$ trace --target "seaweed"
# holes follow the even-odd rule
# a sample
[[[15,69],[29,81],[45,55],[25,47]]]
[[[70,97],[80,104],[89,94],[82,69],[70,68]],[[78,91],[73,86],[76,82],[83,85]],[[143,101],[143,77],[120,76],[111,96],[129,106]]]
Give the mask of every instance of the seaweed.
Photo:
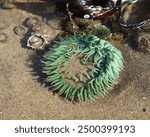
[[[64,30],[70,34],[72,34],[70,35],[74,34],[74,32],[77,34],[83,35],[87,34],[85,35],[95,35],[101,38],[102,39],[108,39],[110,35],[111,34],[110,29],[103,25],[102,26],[100,21],[96,21],[88,19],[75,18],[73,21],[74,21],[74,29],[72,26],[72,21],[68,20],[67,19],[65,23],[68,25],[65,25]]]

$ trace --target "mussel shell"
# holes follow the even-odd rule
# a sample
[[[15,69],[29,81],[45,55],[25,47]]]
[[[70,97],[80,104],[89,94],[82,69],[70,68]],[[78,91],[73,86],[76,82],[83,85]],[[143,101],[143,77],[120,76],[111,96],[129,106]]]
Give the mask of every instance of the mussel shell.
[[[115,12],[117,11],[119,6],[123,3],[120,3],[122,2],[116,3],[121,0],[63,0],[65,1],[58,2],[57,7],[62,10],[66,12],[64,13],[67,13],[66,9],[66,5],[68,2],[69,6],[69,11],[74,14],[72,15],[75,17],[86,18],[84,17],[91,19],[102,19],[106,18],[110,16]],[[93,13],[93,11],[98,7],[107,8],[105,7],[109,8],[109,11],[103,14],[100,14],[94,13],[94,17],[92,13]]]
[[[111,5],[111,2],[109,6],[111,7],[108,7],[112,9],[110,10],[106,13],[102,15],[96,13],[94,14],[91,13],[94,12],[94,11],[98,6],[104,8],[106,8],[108,4],[109,1],[110,3],[110,0],[100,0],[102,1],[96,0],[89,0],[85,6],[84,3],[80,2],[83,0],[76,0],[74,3],[70,4],[70,8],[71,12],[73,12],[74,15],[82,18],[86,18],[87,15],[87,18],[98,19],[102,19],[106,18],[110,16],[116,11],[114,7],[116,5]]]

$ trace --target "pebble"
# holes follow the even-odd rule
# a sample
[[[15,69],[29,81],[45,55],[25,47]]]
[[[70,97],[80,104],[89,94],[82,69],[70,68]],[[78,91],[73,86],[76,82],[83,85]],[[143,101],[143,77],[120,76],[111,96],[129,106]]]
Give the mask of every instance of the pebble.
[[[4,33],[0,33],[0,42],[6,42],[7,38],[7,35]]]
[[[16,26],[14,29],[15,34],[16,34],[20,36],[22,36],[26,34],[27,32],[27,28],[22,25],[18,25],[20,26]]]
[[[145,99],[146,101],[147,97],[142,97],[144,101]]]

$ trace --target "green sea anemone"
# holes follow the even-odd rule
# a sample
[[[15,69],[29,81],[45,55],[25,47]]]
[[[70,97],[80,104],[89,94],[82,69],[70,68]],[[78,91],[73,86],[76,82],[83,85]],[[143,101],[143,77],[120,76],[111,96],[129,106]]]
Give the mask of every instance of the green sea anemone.
[[[74,101],[79,101],[92,100],[105,93],[116,83],[119,77],[119,73],[123,68],[123,58],[121,52],[110,44],[110,43],[97,37],[93,35],[74,35],[60,40],[56,45],[56,47],[49,51],[44,55],[44,59],[42,60],[43,64],[43,71],[47,76],[46,82],[51,83],[54,90],[57,91],[59,95],[63,95],[68,99]]]

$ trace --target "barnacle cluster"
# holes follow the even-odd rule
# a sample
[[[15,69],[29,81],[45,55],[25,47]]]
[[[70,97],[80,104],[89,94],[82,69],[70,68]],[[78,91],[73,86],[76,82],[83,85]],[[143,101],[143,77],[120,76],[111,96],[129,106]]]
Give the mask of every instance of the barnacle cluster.
[[[92,100],[102,95],[117,82],[119,76],[119,72],[123,69],[123,58],[121,52],[113,46],[108,42],[97,37],[93,35],[74,35],[60,40],[56,45],[56,47],[46,53],[42,61],[43,65],[43,71],[47,76],[46,81],[51,84],[54,90],[58,92],[59,95],[64,95],[68,99],[74,101],[79,101]]]

